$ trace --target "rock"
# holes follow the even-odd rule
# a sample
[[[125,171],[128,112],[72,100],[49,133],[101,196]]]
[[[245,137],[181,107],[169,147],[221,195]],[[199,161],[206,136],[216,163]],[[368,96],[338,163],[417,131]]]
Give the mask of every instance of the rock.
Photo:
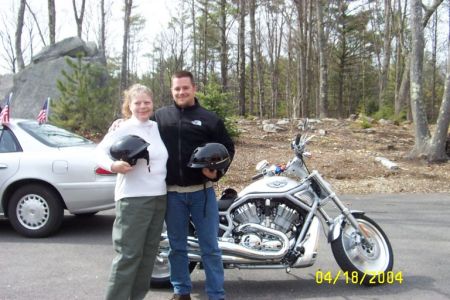
[[[3,100],[9,93],[12,89],[13,85],[13,74],[6,74],[4,75],[0,75],[0,105],[3,105]]]
[[[348,119],[351,121],[356,121],[358,119],[358,115],[356,114],[351,114]]]
[[[268,132],[270,132],[275,133],[279,131],[283,131],[286,130],[285,128],[278,126],[274,124],[264,124],[263,127],[263,131]]]
[[[319,135],[324,136],[327,134],[327,131],[323,129],[319,129],[318,132]]]
[[[382,157],[375,157],[375,159],[376,161],[381,163],[384,166],[390,170],[398,170],[399,168],[397,164],[393,162],[386,158]]]
[[[45,100],[49,97],[56,102],[60,95],[57,85],[57,80],[65,80],[61,73],[63,70],[70,74],[72,70],[67,64],[66,59],[76,60],[77,53],[81,52],[84,56],[82,60],[93,64],[103,65],[104,60],[99,53],[94,43],[90,42],[86,43],[77,37],[63,40],[52,46],[46,47],[32,59],[32,63],[13,77],[13,86],[11,90],[13,94],[11,106],[11,116],[14,118],[36,118]],[[102,81],[105,83],[107,79],[106,72]]]
[[[98,54],[98,50],[96,45],[92,42],[85,43],[78,37],[69,37],[53,45],[44,47],[41,51],[32,58],[32,62],[36,64],[37,63],[50,60],[56,59],[60,57],[67,56],[75,58],[80,53],[84,56],[94,56]]]
[[[378,122],[379,124],[384,126],[387,125],[392,125],[395,123],[391,120],[380,119]]]
[[[276,124],[279,125],[286,125],[290,123],[290,120],[285,118],[284,119],[278,120]]]

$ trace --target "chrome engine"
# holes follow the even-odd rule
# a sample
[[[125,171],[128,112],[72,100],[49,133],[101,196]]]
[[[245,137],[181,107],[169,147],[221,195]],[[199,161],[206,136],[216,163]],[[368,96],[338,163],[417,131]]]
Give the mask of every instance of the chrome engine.
[[[251,202],[243,205],[236,209],[234,216],[234,221],[240,224],[250,223],[254,223],[263,225],[270,228],[281,231],[285,233],[292,229],[294,225],[299,221],[299,215],[297,211],[291,208],[284,204],[281,204],[274,207],[269,208],[269,215],[264,214],[264,208],[258,207],[257,208],[257,204]]]
[[[300,217],[297,211],[284,204],[274,203],[271,206],[271,199],[262,200],[246,203],[236,209],[233,215],[233,220],[237,225],[250,224],[258,224],[278,234],[272,234],[265,230],[251,230],[251,232],[242,232],[235,230],[239,234],[239,245],[249,249],[265,251],[276,251],[284,247],[283,240],[280,236],[292,237],[297,228],[294,225],[300,224]]]

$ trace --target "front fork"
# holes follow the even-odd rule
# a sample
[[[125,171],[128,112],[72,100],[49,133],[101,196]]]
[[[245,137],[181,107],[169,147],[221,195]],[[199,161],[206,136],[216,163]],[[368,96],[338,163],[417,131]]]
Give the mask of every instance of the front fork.
[[[329,228],[328,241],[329,243],[337,239],[341,233],[342,229],[342,223],[346,220],[348,220],[350,224],[356,231],[361,237],[360,243],[369,248],[373,246],[368,233],[364,226],[358,223],[354,215],[355,214],[359,214],[363,215],[364,213],[363,211],[351,210],[346,209],[342,214],[335,218]]]

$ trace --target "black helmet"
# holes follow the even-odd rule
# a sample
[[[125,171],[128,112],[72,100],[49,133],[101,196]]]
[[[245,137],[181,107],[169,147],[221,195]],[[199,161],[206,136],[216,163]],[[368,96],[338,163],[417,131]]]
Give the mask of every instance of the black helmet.
[[[139,158],[143,158],[147,160],[147,166],[149,163],[149,154],[147,148],[150,144],[140,137],[135,135],[128,135],[123,137],[118,140],[111,146],[110,151],[111,156],[115,160],[120,160],[128,162],[131,166],[135,165]]]
[[[219,143],[207,143],[203,145],[196,148],[192,154],[187,166],[191,168],[206,168],[218,170],[222,171],[228,167],[231,162],[229,154],[225,146]]]

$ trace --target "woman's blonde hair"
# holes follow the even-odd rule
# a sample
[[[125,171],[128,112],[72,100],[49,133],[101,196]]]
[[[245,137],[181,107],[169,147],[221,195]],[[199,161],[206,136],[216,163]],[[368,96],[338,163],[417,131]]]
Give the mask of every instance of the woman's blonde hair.
[[[122,114],[125,119],[129,119],[132,115],[131,111],[129,107],[130,104],[132,99],[136,97],[138,95],[143,93],[147,95],[151,98],[153,99],[153,94],[150,88],[146,87],[145,85],[139,84],[133,84],[133,85],[128,88],[128,89],[124,91],[123,95]]]

